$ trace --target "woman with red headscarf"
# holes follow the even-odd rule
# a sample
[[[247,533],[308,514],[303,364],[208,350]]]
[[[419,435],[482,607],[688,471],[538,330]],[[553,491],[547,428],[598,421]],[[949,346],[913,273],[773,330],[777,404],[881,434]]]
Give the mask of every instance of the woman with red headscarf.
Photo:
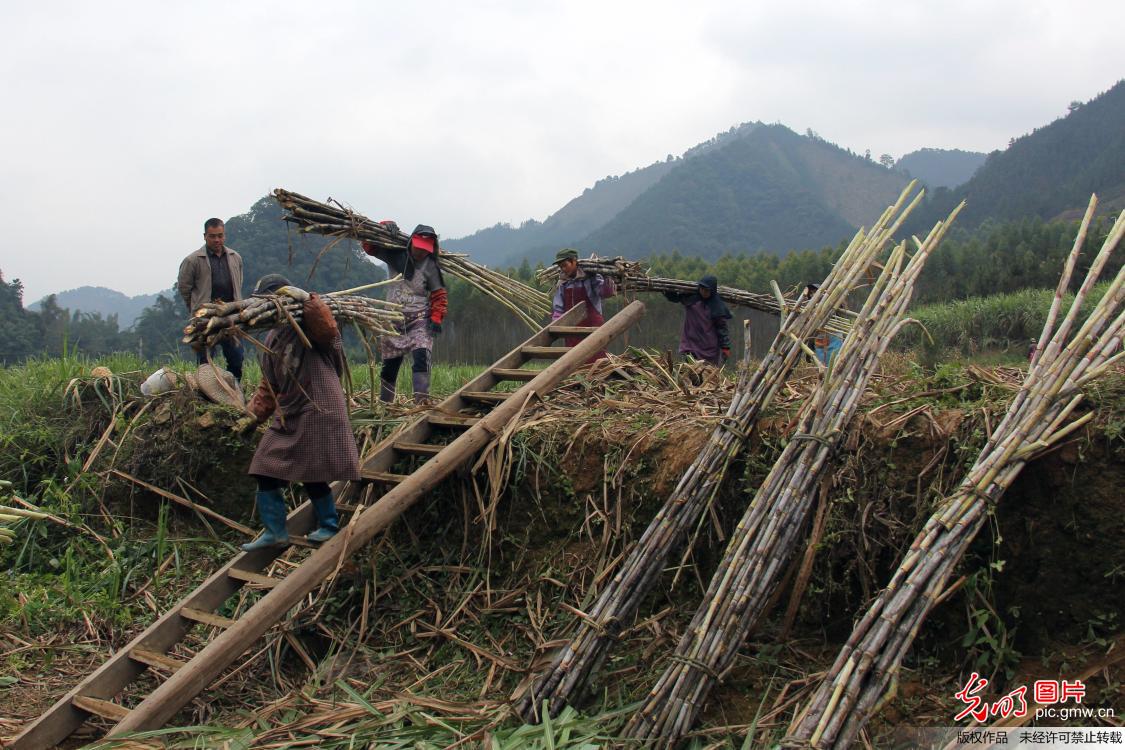
[[[448,297],[438,260],[439,248],[437,235],[431,226],[419,225],[412,232],[405,251],[385,250],[364,241],[363,248],[366,253],[386,263],[393,274],[401,274],[402,278],[390,287],[387,297],[388,301],[401,305],[405,323],[395,336],[381,338],[380,346],[382,361],[380,399],[386,403],[395,399],[397,377],[404,357],[408,352],[412,358],[412,385],[415,404],[429,403],[433,335],[440,333],[447,308]]]

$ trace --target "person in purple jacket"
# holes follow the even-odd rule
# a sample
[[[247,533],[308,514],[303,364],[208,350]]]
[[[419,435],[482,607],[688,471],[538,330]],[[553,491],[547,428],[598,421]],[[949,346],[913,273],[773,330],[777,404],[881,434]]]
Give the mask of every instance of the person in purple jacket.
[[[732,315],[718,294],[718,279],[714,276],[708,275],[699,280],[697,291],[688,293],[665,292],[664,296],[670,301],[685,305],[685,317],[682,329],[679,349],[680,353],[721,367],[730,358],[730,339],[727,325]]]

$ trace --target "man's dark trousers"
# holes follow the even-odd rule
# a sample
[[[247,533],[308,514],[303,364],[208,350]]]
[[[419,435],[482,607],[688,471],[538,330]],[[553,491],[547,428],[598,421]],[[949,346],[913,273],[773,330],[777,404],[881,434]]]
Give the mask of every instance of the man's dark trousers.
[[[241,381],[244,352],[241,342],[236,339],[225,338],[218,344],[211,348],[211,358],[214,360],[221,345],[227,368],[234,376],[236,380]],[[201,350],[197,354],[197,364],[204,364],[207,360],[206,352]]]

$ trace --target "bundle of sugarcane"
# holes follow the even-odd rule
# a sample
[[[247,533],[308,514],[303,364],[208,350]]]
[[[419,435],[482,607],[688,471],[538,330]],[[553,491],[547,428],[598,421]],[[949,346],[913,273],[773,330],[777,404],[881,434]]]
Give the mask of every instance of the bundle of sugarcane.
[[[619,256],[614,258],[601,258],[592,254],[588,259],[579,259],[578,264],[586,273],[594,273],[611,276],[622,290],[663,293],[668,292],[684,295],[698,292],[698,282],[650,276],[642,262],[627,260]],[[727,303],[780,316],[783,303],[787,310],[799,310],[804,303],[803,296],[784,296],[781,303],[776,295],[755,293],[721,284],[718,288],[718,296]],[[835,312],[826,322],[824,328],[832,333],[846,334],[852,322],[847,315]],[[557,283],[559,271],[557,266],[551,266],[537,271],[537,280],[544,285]]]
[[[853,633],[804,709],[794,718],[787,745],[832,748],[850,748],[867,720],[878,711],[883,699],[893,694],[899,667],[930,610],[943,596],[949,576],[988,517],[991,509],[1029,460],[1054,445],[1088,421],[1092,413],[1073,420],[1071,416],[1083,397],[1082,389],[1124,357],[1121,347],[1125,329],[1125,268],[1119,272],[1085,322],[1080,325],[1079,311],[1125,231],[1125,211],[1119,216],[1057,331],[1055,327],[1097,200],[1092,198],[1064,270],[1040,338],[1040,345],[1023,384],[1004,417],[961,484],[939,507],[913,542],[886,589],[881,592],[854,629]]]
[[[303,303],[291,296],[270,294],[253,296],[232,302],[204,304],[195,312],[184,329],[183,343],[199,348],[211,347],[220,339],[235,333],[269,329],[280,326],[300,324],[303,314]],[[364,287],[321,295],[338,323],[349,321],[377,335],[396,335],[395,326],[403,323],[401,306],[378,299],[348,293],[380,285],[374,284]]]
[[[780,329],[763,361],[754,371],[744,367],[724,417],[622,565],[577,626],[579,630],[559,652],[548,670],[534,680],[518,708],[526,720],[536,720],[543,700],[549,702],[552,715],[573,699],[585,686],[615,636],[634,617],[643,599],[660,577],[670,556],[684,541],[719,490],[728,467],[747,438],[760,413],[784,385],[795,365],[810,352],[805,342],[823,328],[830,315],[855,288],[922,196],[921,191],[905,209],[906,200],[915,187],[913,181],[878,220],[869,234],[860,229],[813,297],[799,310],[789,310],[783,301],[778,303],[783,312]],[[775,283],[774,292],[782,297]]]
[[[588,259],[578,259],[578,265],[585,273],[595,273],[613,277],[618,284],[624,284],[628,279],[647,275],[648,267],[644,262],[628,260],[619,255],[613,258],[602,258],[592,253]],[[554,286],[558,281],[561,269],[556,265],[551,265],[540,269],[536,273],[536,280],[541,284],[547,286]]]
[[[302,195],[278,188],[272,194],[286,212],[284,220],[297,226],[300,232],[339,238],[365,241],[385,251],[404,252],[410,237],[394,227],[373,221],[339,204],[334,205],[319,202]],[[464,281],[510,310],[534,330],[538,330],[551,311],[550,299],[542,292],[512,278],[474,262],[466,254],[440,252],[440,263],[443,270]]]
[[[0,545],[12,543],[17,535],[13,526],[27,520],[38,520],[47,518],[47,514],[34,510],[0,505]],[[0,480],[0,489],[10,489],[12,485],[10,481]]]
[[[796,550],[824,472],[889,344],[907,321],[906,312],[918,274],[961,207],[956,208],[945,223],[938,223],[912,256],[907,257],[906,242],[899,244],[892,252],[839,352],[828,366],[819,385],[802,408],[794,434],[755,495],[736,528],[700,606],[675,651],[672,661],[623,731],[627,737],[646,740],[659,747],[673,747],[693,725],[713,684],[730,667],[745,638],[755,628]]]

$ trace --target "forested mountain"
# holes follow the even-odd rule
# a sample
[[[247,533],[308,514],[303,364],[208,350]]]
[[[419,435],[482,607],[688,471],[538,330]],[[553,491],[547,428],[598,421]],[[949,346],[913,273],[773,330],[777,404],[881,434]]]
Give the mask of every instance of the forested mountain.
[[[718,147],[679,162],[677,167],[604,226],[588,235],[578,246],[602,254],[641,257],[674,250],[712,260],[727,252],[778,252],[834,244],[849,237],[857,227],[873,221],[898,195],[908,179],[903,175],[813,136],[802,136],[781,125],[763,125]]]
[[[120,327],[129,328],[145,308],[156,302],[157,294],[138,295],[130,297],[118,291],[104,287],[85,286],[61,292],[54,295],[56,304],[62,308],[91,314],[96,313],[106,318],[116,314]],[[38,312],[47,297],[28,306],[28,310]]]
[[[1097,193],[1104,199],[1103,208],[1125,199],[1125,81],[1121,81],[1108,91],[1086,103],[1072,102],[1068,115],[1013,141],[1007,150],[990,153],[985,163],[967,183],[953,190],[938,190],[914,217],[913,227],[927,226],[946,215],[962,198],[968,203],[956,222],[962,227],[974,227],[986,220],[1003,221],[1034,217],[1045,219],[1074,215],[1075,211],[1085,207],[1091,193]]]
[[[282,273],[296,285],[311,291],[331,291],[355,287],[385,278],[385,270],[363,253],[355,242],[348,240],[338,242],[326,252],[321,253],[331,241],[321,236],[299,234],[282,221],[283,211],[272,197],[266,196],[258,200],[247,213],[233,217],[226,222],[226,240],[228,245],[241,254],[244,264],[244,294],[250,294],[257,279],[269,273]]]
[[[496,266],[518,263],[525,258],[551,258],[560,247],[577,245],[590,234],[606,224],[621,211],[685,160],[713,151],[747,135],[763,125],[756,122],[740,124],[689,149],[680,158],[669,154],[666,159],[621,175],[604,177],[542,222],[530,218],[517,227],[501,222],[463,238],[443,239],[443,245],[447,248],[472,254],[477,261]]]
[[[575,244],[595,229],[603,225],[673,168],[677,160],[671,157],[665,161],[656,163],[619,176],[609,176],[600,180],[542,222],[531,219],[515,227],[508,224],[498,224],[465,237],[442,242],[449,249],[469,253],[479,262],[490,265],[503,265],[509,261],[533,253],[552,253],[560,247]]]
[[[895,163],[894,168],[904,172],[931,187],[953,188],[967,182],[985,161],[988,156],[984,153],[950,149],[924,148],[905,155]]]
[[[714,258],[726,251],[775,252],[834,243],[879,214],[908,181],[905,176],[827,142],[811,133],[803,137],[782,126],[754,122],[741,124],[685,151],[681,158],[672,157],[619,177],[605,177],[543,222],[530,220],[517,227],[501,223],[468,236],[445,241],[448,248],[469,252],[481,262],[504,265],[526,260],[549,262],[557,248],[570,245],[604,254],[619,252],[639,257],[672,250]]]

